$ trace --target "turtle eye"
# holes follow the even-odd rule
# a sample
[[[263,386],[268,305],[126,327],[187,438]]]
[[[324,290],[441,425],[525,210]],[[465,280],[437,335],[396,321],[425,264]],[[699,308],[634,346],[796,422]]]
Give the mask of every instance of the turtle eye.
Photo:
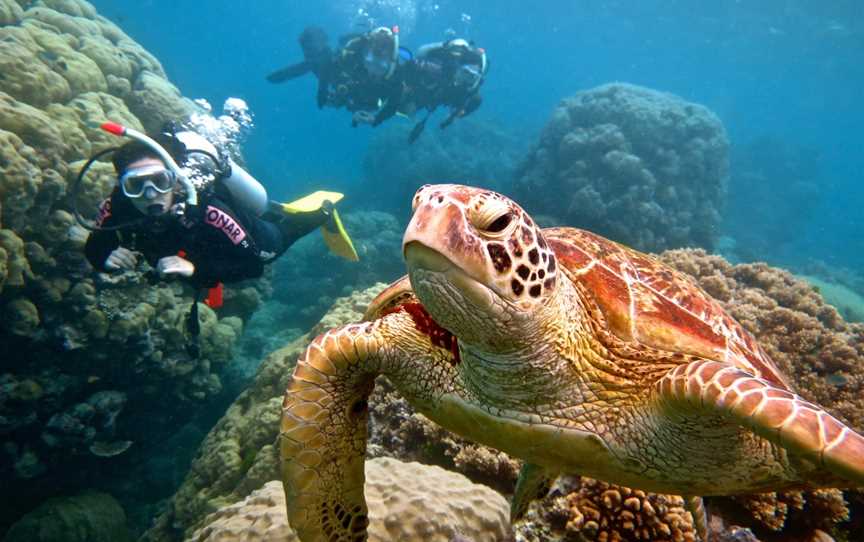
[[[497,218],[492,221],[489,225],[484,228],[487,232],[495,233],[499,233],[503,231],[511,222],[513,218],[512,213],[508,212],[501,215]]]
[[[468,216],[471,223],[479,233],[490,237],[499,238],[507,235],[516,223],[517,216],[513,209],[503,200],[484,194],[471,201],[469,205]]]

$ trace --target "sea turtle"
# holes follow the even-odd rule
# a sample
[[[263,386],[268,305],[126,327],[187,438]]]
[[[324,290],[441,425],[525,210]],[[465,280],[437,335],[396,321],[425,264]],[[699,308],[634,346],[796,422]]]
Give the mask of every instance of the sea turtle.
[[[514,201],[492,191],[460,185],[427,185],[413,196],[413,216],[402,239],[408,274],[383,292],[370,307],[367,321],[332,329],[316,338],[297,362],[284,399],[280,436],[283,476],[290,522],[304,541],[365,541],[367,520],[363,493],[367,403],[376,376],[384,374],[413,407],[448,430],[525,460],[512,506],[515,517],[558,472],[578,474],[644,490],[693,496],[689,502],[704,533],[700,496],[780,490],[786,488],[864,486],[864,438],[819,407],[798,397],[755,339],[689,279],[651,257],[574,227],[541,229]]]

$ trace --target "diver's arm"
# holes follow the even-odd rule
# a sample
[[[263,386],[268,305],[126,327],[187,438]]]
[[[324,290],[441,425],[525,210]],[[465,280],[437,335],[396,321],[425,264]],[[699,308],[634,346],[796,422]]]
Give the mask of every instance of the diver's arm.
[[[267,75],[266,78],[270,83],[282,83],[304,75],[312,71],[312,66],[308,61],[304,61],[282,68]]]
[[[118,231],[111,229],[105,230],[97,228],[116,226],[117,220],[113,213],[115,203],[113,195],[101,203],[99,207],[99,216],[96,222],[97,229],[91,231],[86,241],[84,249],[85,256],[93,268],[99,271],[107,271],[106,262],[113,252],[120,247],[120,237]]]
[[[457,108],[453,108],[447,118],[440,124],[440,128],[444,129],[451,125],[456,119],[464,117],[470,114],[478,109],[482,102],[480,95],[475,93],[468,97],[462,105]]]
[[[401,101],[401,93],[402,95],[401,85],[399,85],[386,99],[382,107],[377,111],[371,124],[373,127],[378,125],[395,115],[398,110],[398,107]]]
[[[93,268],[99,271],[108,271],[105,265],[107,260],[114,250],[120,248],[120,240],[116,231],[111,231],[97,230],[90,233],[85,244],[84,251],[86,257]]]
[[[463,106],[463,112],[461,116],[466,116],[472,113],[478,109],[482,103],[482,98],[478,93],[474,93],[468,98]]]

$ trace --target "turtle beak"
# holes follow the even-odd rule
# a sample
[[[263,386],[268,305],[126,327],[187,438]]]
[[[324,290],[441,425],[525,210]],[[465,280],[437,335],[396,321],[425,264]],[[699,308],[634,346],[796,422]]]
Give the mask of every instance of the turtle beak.
[[[430,271],[442,273],[447,271],[453,267],[453,263],[448,259],[438,252],[418,241],[409,241],[403,245],[403,256],[410,267],[421,268]]]

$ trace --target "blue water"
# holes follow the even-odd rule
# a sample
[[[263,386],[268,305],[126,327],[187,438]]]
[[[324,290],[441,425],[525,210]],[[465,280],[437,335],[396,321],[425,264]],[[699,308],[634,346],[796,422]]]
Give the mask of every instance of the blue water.
[[[403,44],[412,47],[443,38],[447,28],[474,40],[488,51],[492,67],[483,89],[484,104],[475,116],[515,128],[533,141],[559,99],[609,81],[626,81],[673,93],[716,111],[725,125],[734,149],[768,136],[796,148],[812,149],[817,156],[818,195],[796,223],[788,224],[794,240],[758,256],[772,262],[792,264],[813,258],[852,268],[863,265],[864,227],[860,218],[864,192],[861,96],[864,92],[864,4],[855,0],[830,1],[590,1],[377,1],[302,2],[297,0],[209,1],[150,0],[141,2],[95,1],[94,5],[161,60],[171,80],[189,97],[204,97],[217,106],[229,95],[246,99],[256,115],[256,127],[245,149],[252,171],[270,186],[275,196],[286,197],[325,185],[350,192],[362,175],[361,164],[372,128],[351,128],[347,112],[315,108],[313,76],[276,86],[263,80],[267,72],[300,59],[296,37],[308,23],[325,27],[332,36],[364,29],[362,8],[383,25],[400,24]],[[730,206],[772,220],[772,209],[784,199],[785,181],[776,178],[766,197],[747,202],[730,192]],[[750,226],[738,223],[727,226],[732,236]]]

